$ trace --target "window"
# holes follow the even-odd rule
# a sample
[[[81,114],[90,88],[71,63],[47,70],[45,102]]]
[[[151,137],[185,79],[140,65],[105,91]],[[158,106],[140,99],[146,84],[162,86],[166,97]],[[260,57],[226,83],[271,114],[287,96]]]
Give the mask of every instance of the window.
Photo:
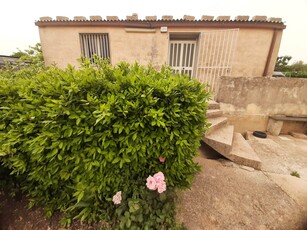
[[[92,56],[95,54],[102,58],[110,58],[110,51],[108,34],[102,33],[93,33],[89,34],[80,34],[80,40],[81,52],[83,56],[89,59],[92,59]]]

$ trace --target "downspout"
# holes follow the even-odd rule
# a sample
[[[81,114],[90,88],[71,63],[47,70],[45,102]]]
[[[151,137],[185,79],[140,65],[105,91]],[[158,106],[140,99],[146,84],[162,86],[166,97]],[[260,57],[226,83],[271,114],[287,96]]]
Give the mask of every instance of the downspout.
[[[273,51],[275,46],[277,35],[277,31],[278,33],[277,29],[274,29],[273,37],[272,38],[270,47],[266,62],[265,69],[264,68],[263,76],[267,76],[268,75],[268,71],[272,56]]]

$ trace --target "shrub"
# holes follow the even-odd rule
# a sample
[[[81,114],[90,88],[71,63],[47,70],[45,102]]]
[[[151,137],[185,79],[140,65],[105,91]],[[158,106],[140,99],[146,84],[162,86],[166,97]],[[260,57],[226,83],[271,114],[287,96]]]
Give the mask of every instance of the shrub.
[[[209,94],[203,90],[203,85],[185,76],[174,75],[170,69],[164,68],[159,72],[150,67],[146,68],[137,64],[131,65],[124,62],[112,67],[107,61],[98,60],[92,66],[87,59],[78,70],[70,66],[64,70],[54,67],[40,71],[31,76],[0,77],[0,154],[2,163],[19,179],[22,189],[30,199],[30,206],[42,204],[46,206],[46,215],[51,216],[54,211],[61,211],[66,215],[61,224],[69,225],[72,218],[87,221],[107,220],[116,228],[156,228],[161,229],[174,227],[174,189],[188,187],[199,168],[192,160],[197,153],[201,137],[207,125],[205,115]],[[161,171],[165,175],[166,191],[151,190],[146,187],[146,178]],[[120,204],[114,204],[114,196],[118,191],[122,191]]]

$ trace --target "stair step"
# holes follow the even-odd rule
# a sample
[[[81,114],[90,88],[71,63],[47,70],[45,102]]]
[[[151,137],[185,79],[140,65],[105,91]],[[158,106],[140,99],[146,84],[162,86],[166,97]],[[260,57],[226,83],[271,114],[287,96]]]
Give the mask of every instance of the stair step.
[[[217,109],[210,109],[208,110],[207,110],[206,114],[207,118],[216,117],[222,116],[223,112],[221,110]]]
[[[211,133],[227,124],[227,118],[225,117],[211,117],[213,118],[208,118],[207,120],[211,125],[209,129],[207,130],[205,135],[209,135]]]
[[[234,133],[234,126],[230,125],[226,125],[216,130],[208,135],[204,136],[202,139],[205,143],[224,156],[227,157],[227,155],[231,152],[232,148],[233,137]]]
[[[220,107],[219,103],[216,102],[212,100],[210,100],[209,103],[208,109],[220,109]]]
[[[247,166],[252,167],[259,170],[261,167],[261,161],[258,156],[253,149],[240,133],[234,133],[234,137],[233,141],[232,150],[227,158],[238,164]]]

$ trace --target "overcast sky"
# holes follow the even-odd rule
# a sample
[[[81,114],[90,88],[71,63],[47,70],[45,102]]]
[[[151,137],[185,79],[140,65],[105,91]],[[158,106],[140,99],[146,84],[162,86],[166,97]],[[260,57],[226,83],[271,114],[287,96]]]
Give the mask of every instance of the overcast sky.
[[[281,17],[287,26],[284,31],[279,56],[284,55],[289,55],[293,57],[293,61],[303,60],[307,64],[307,0],[209,0],[187,0],[189,1],[178,0],[93,0],[2,0],[0,6],[0,55],[10,55],[18,49],[24,50],[30,45],[35,45],[39,40],[38,28],[33,23],[42,16],[50,16],[54,18],[57,16],[67,16],[71,18],[74,16],[81,16],[100,15],[104,18],[108,15],[117,15],[121,19],[125,19],[126,15],[138,14],[141,20],[146,16],[155,15],[159,18],[163,15],[173,15],[175,19],[179,19],[186,15],[194,15],[196,19],[200,19],[202,15],[210,15],[215,16],[224,15],[228,15],[233,18],[237,15],[248,15],[251,17],[257,15],[265,15],[269,17]]]

